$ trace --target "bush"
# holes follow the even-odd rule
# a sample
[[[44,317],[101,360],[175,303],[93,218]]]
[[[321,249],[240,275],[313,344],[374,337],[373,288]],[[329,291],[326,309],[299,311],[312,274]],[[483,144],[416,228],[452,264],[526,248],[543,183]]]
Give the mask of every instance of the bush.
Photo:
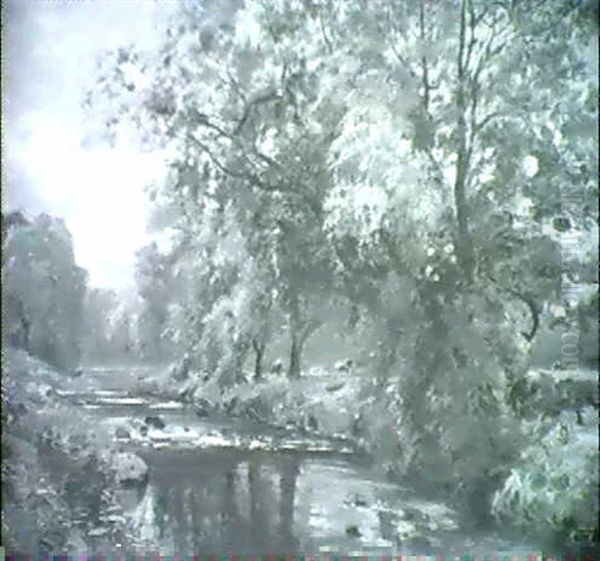
[[[514,468],[501,489],[493,496],[492,513],[500,520],[505,520],[529,531],[535,532],[556,543],[591,544],[598,539],[598,501],[597,497],[598,479],[597,457],[598,437],[595,422],[597,415],[594,408],[588,407],[582,411],[583,425],[578,424],[574,414],[563,412],[557,420],[534,423],[532,442],[522,455],[519,464]]]

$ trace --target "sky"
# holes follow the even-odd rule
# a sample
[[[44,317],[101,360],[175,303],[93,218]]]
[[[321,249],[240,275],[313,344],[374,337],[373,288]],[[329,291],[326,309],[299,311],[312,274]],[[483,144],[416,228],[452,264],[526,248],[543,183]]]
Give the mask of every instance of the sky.
[[[3,2],[3,69],[3,121],[2,210],[22,209],[31,216],[42,212],[63,218],[73,236],[76,262],[89,271],[91,286],[122,289],[133,285],[134,252],[151,239],[145,228],[148,208],[144,187],[164,174],[164,166],[160,155],[143,153],[135,145],[123,140],[113,147],[90,134],[92,120],[82,107],[83,96],[94,81],[96,62],[105,51],[130,43],[151,48],[157,40],[157,23],[166,19],[165,3],[148,0],[10,0]]]

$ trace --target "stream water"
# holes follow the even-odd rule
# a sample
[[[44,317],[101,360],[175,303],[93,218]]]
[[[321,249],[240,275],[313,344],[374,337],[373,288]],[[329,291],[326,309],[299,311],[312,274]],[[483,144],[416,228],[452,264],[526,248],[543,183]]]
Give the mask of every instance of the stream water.
[[[77,408],[84,408],[107,427],[131,426],[150,415],[160,416],[166,426],[148,432],[143,439],[123,437],[118,442],[123,451],[133,451],[145,460],[149,469],[148,481],[138,488],[119,490],[119,496],[131,529],[130,543],[145,550],[186,555],[203,553],[236,554],[288,554],[324,551],[363,554],[510,553],[524,556],[538,551],[532,544],[509,541],[494,534],[467,536],[453,511],[442,504],[425,500],[406,487],[388,482],[377,470],[376,461],[354,451],[345,442],[294,435],[241,420],[201,418],[176,403],[132,395],[126,380],[131,372],[121,369],[96,369],[87,371],[77,382],[74,391],[64,396]]]

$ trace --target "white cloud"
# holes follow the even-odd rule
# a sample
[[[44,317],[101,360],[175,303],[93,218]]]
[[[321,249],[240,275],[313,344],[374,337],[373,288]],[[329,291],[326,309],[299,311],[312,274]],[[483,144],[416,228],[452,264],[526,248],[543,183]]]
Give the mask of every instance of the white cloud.
[[[79,131],[62,127],[59,122],[39,114],[28,116],[31,137],[15,150],[21,165],[27,166],[30,179],[43,196],[49,212],[65,217],[67,225],[73,235],[77,262],[90,271],[92,284],[110,285],[113,279],[112,271],[118,272],[118,283],[124,282],[124,271],[132,272],[134,251],[149,240],[146,232],[147,202],[144,187],[164,173],[163,163],[159,155],[138,152],[134,146],[118,145],[113,149],[106,146],[97,146],[90,149],[81,148]]]
[[[77,262],[90,271],[92,285],[121,287],[133,282],[134,251],[149,240],[146,230],[147,207],[144,186],[162,175],[162,160],[160,156],[141,153],[133,144],[121,144],[112,149],[103,144],[81,145],[89,131],[81,105],[85,91],[93,82],[97,59],[106,50],[129,44],[142,48],[153,48],[160,34],[156,29],[166,18],[155,25],[154,16],[160,11],[164,16],[176,3],[130,1],[21,3],[13,0],[5,50],[8,78],[5,93],[12,103],[6,105],[4,140],[8,145],[4,161],[6,176],[11,178],[3,204],[21,204],[31,213],[46,212],[63,218],[73,235]]]

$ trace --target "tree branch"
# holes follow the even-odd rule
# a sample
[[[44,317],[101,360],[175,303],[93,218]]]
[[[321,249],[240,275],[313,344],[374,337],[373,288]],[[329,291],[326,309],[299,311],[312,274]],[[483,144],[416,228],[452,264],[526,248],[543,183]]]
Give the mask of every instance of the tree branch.
[[[321,33],[329,54],[333,54],[333,48],[332,44],[325,31],[325,28],[323,23],[322,10],[320,10],[319,13],[319,21]]]
[[[470,63],[471,59],[474,49],[476,42],[475,36],[476,20],[474,8],[473,4],[473,0],[469,0],[468,4],[469,14],[469,24],[470,38],[469,42],[467,46],[467,50],[464,68],[468,70]]]
[[[469,169],[469,153],[467,149],[466,127],[465,81],[466,77],[464,56],[466,20],[466,0],[462,0],[460,11],[460,31],[459,42],[456,103],[458,116],[457,121],[457,132],[458,140],[456,170],[456,176],[454,184],[454,200],[458,232],[458,257],[466,279],[469,284],[473,280],[474,264],[472,240],[470,236],[468,224],[469,219],[467,205],[467,199],[465,191]]]
[[[260,105],[268,102],[281,99],[280,95],[274,92],[270,92],[259,96],[250,102],[245,104],[244,112],[237,125],[233,133],[234,136],[237,136],[246,122],[250,115],[251,110]]]
[[[323,321],[315,319],[311,319],[305,327],[300,337],[300,344],[303,345],[309,337],[319,329],[323,325]]]
[[[427,59],[424,50],[425,39],[424,10],[424,0],[420,0],[419,9],[419,14],[420,36],[422,44],[423,54],[421,61],[422,71],[422,80],[424,92],[423,103],[426,113],[429,111],[429,94],[430,88],[428,76],[428,68]]]
[[[187,137],[190,141],[198,146],[201,150],[207,154],[215,166],[223,173],[231,177],[248,181],[252,184],[265,190],[272,191],[278,191],[279,189],[264,182],[257,176],[247,171],[238,172],[233,170],[222,164],[209,147],[204,143],[196,138],[189,132]]]
[[[232,139],[232,135],[219,126],[213,123],[209,120],[208,116],[204,114],[199,112],[194,108],[190,113],[190,117],[192,117],[195,123],[205,127],[213,130],[223,137],[230,139]]]
[[[539,311],[535,301],[531,295],[526,293],[522,293],[513,289],[510,289],[509,292],[515,296],[527,305],[531,314],[533,323],[532,327],[530,332],[521,332],[521,334],[528,342],[532,341],[538,329],[539,325]]]
[[[475,124],[475,128],[477,133],[481,132],[485,126],[495,118],[502,115],[502,113],[498,111],[495,111],[485,116],[480,122]]]

